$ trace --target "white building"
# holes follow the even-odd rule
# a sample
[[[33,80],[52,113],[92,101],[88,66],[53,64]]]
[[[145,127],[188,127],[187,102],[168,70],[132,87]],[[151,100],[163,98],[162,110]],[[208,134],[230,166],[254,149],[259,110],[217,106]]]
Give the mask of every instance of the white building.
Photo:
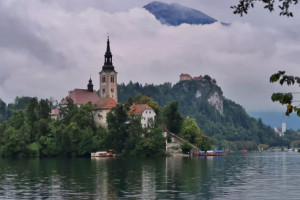
[[[284,135],[286,131],[286,123],[284,122],[283,121],[281,127],[278,126],[278,127],[275,126],[274,130],[276,134],[279,134],[279,136],[284,136]]]
[[[156,114],[152,108],[146,104],[136,104],[131,106],[129,111],[128,112],[129,116],[130,114],[134,114],[136,116],[141,116],[141,124],[143,128],[153,128],[155,118]]]

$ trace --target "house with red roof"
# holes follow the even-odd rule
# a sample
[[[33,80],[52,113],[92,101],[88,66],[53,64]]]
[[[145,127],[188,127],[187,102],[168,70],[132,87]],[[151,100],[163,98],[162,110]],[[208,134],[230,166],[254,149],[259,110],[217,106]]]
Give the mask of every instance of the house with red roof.
[[[94,89],[93,91],[93,84],[91,79],[91,77],[87,86],[87,89],[75,89],[69,92],[68,96],[67,96],[60,102],[60,106],[66,106],[68,103],[68,99],[71,99],[75,105],[80,106],[89,103],[95,104],[100,98],[98,94]],[[54,108],[51,112],[51,117],[54,119],[58,119],[59,117],[59,108]]]
[[[132,105],[127,113],[129,115],[133,114],[133,115],[142,117],[141,118],[141,124],[143,128],[151,128],[153,127],[156,114],[152,108],[146,104],[136,104]]]

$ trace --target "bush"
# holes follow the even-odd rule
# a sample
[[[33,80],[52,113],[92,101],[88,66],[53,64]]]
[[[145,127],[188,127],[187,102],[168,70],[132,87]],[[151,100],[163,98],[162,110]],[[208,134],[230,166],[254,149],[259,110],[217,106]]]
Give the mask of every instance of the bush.
[[[181,145],[182,152],[185,153],[189,153],[192,148],[193,147],[189,144],[187,143],[183,143],[185,144]]]

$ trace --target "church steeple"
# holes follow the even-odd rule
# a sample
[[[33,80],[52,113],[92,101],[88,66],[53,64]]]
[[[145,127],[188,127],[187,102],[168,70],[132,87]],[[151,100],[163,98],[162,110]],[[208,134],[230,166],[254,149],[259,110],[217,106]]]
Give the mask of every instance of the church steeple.
[[[93,92],[93,85],[91,77],[90,76],[89,82],[87,86],[87,88],[89,92]]]
[[[112,98],[116,101],[118,100],[117,83],[117,73],[114,68],[112,61],[112,53],[111,53],[109,37],[107,39],[107,44],[106,51],[104,55],[105,61],[104,59],[104,64],[100,73],[99,74],[99,78],[100,88],[99,93],[100,97],[108,97]]]
[[[105,59],[104,63],[103,70],[114,70],[114,67],[112,63],[112,54],[110,48],[110,43],[109,38],[108,36],[107,42],[107,46],[105,56],[104,54]]]

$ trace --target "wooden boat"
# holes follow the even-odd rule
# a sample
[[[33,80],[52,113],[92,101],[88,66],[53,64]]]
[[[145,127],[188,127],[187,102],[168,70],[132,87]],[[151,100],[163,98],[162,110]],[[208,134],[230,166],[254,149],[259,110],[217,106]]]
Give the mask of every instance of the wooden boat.
[[[193,154],[196,156],[225,156],[228,154],[222,150],[216,150],[214,151],[199,151]]]
[[[111,150],[109,151],[100,151],[93,153],[91,153],[91,157],[105,158],[106,157],[113,157],[114,155],[113,151]]]

